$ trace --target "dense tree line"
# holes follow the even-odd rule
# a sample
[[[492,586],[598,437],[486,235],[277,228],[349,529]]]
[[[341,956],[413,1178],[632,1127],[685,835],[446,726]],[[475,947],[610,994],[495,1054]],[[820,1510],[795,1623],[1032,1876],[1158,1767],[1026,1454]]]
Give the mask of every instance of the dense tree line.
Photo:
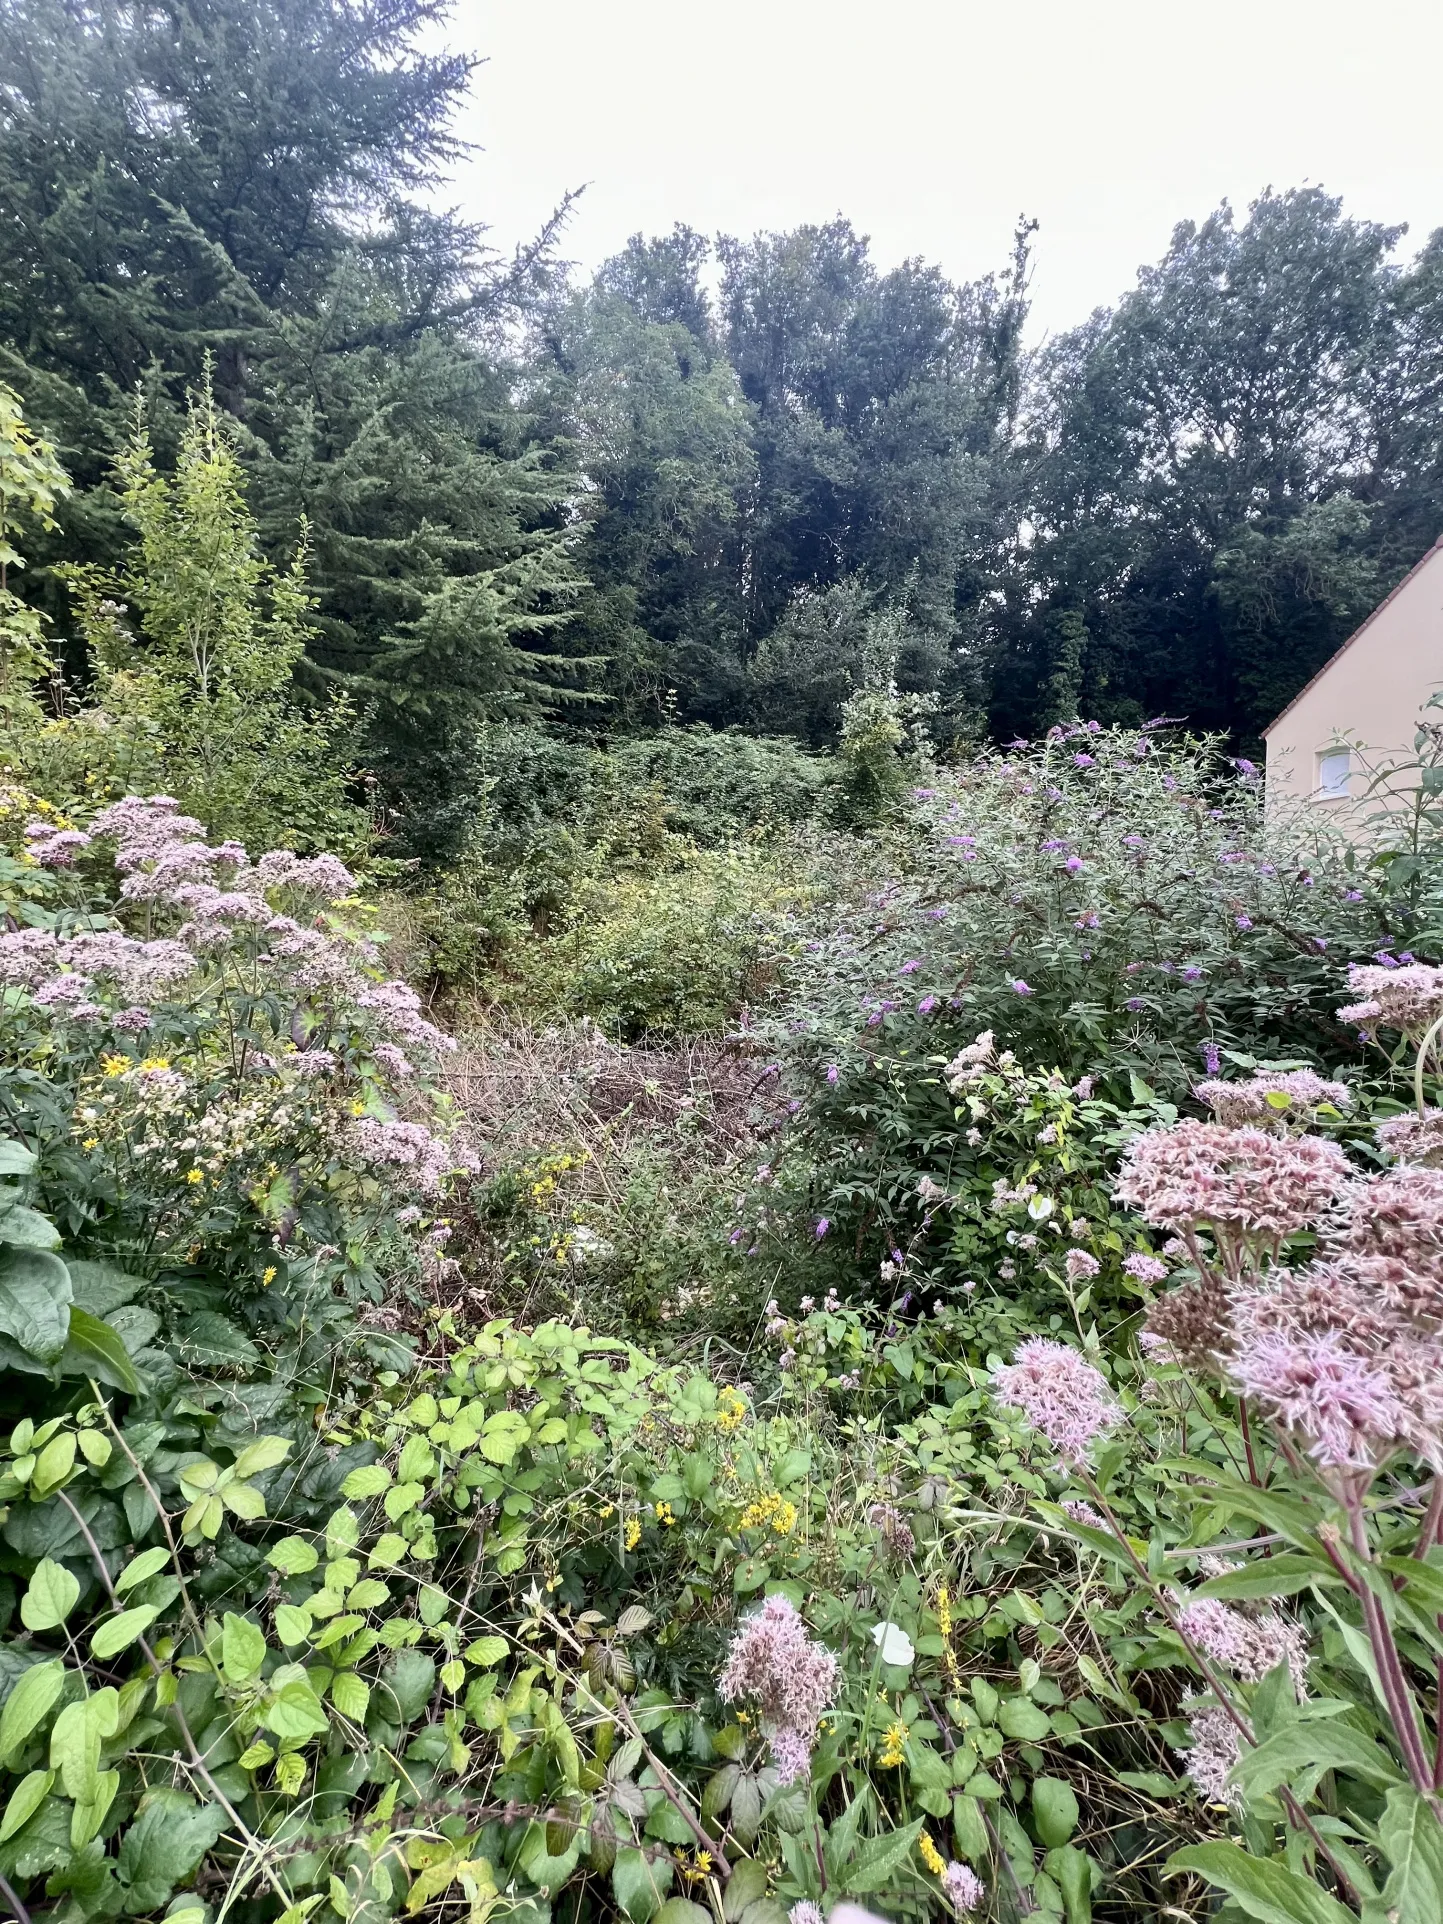
[[[943,735],[1029,734],[1081,712],[1124,724],[1166,711],[1248,741],[1443,528],[1443,236],[1400,265],[1400,231],[1353,219],[1320,188],[1265,194],[1248,211],[1180,225],[1166,254],[1116,305],[1037,349],[1027,346],[1028,228],[997,275],[961,286],[919,260],[883,273],[845,219],[754,237],[638,236],[584,286],[558,260],[564,211],[532,247],[505,262],[431,193],[460,150],[453,126],[471,63],[424,52],[444,0],[0,0],[0,372],[59,443],[79,486],[48,551],[118,568],[123,545],[112,461],[140,407],[163,461],[179,441],[184,393],[207,369],[236,441],[263,538],[279,557],[304,527],[316,604],[301,689],[343,685],[369,716],[368,758],[432,847],[453,838],[472,803],[471,746],[479,722],[523,714],[587,732],[643,729],[671,716],[828,740],[849,694],[870,681],[933,697]],[[63,633],[71,619],[60,578],[41,567],[31,577]]]

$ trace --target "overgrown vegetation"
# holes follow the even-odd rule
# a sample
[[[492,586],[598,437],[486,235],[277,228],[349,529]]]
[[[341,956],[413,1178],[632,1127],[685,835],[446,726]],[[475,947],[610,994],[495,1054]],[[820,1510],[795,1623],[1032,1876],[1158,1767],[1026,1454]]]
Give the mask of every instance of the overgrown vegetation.
[[[1187,229],[1126,301],[1032,363],[1022,352],[1028,234],[1004,276],[962,289],[917,262],[882,276],[846,224],[721,242],[714,299],[699,235],[635,242],[581,289],[538,247],[503,271],[428,201],[466,63],[415,51],[439,9],[277,1],[157,14],[0,0],[0,345],[0,1472],[0,1901],[19,1924],[494,1918],[524,1924],[819,1924],[842,1897],[902,1918],[1430,1923],[1443,1913],[1443,1279],[1443,829],[1436,720],[1359,843],[1263,807],[1245,738],[1436,532],[1435,245],[1395,272],[1390,237],[1308,190]]]

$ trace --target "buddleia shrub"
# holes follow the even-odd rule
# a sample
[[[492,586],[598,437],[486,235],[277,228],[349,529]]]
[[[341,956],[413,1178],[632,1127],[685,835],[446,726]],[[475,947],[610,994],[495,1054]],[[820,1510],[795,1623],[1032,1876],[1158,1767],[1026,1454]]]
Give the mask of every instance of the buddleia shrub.
[[[1220,761],[1208,746],[1147,731],[1056,730],[1045,744],[990,752],[936,773],[913,794],[908,828],[897,840],[890,879],[816,930],[797,953],[767,1035],[794,1121],[773,1164],[774,1188],[751,1205],[819,1251],[818,1262],[878,1264],[907,1243],[928,1211],[917,1186],[924,1177],[955,1196],[1028,1180],[1029,1163],[1066,1154],[1100,1180],[1125,1136],[1160,1105],[1185,1105],[1194,1082],[1224,1061],[1288,1063],[1308,1056],[1363,1074],[1365,1052],[1334,1015],[1336,976],[1344,961],[1401,950],[1389,907],[1347,848],[1318,833],[1302,848],[1295,824],[1268,829],[1256,780]],[[990,1102],[975,1114],[956,1089],[954,1064],[985,1033],[995,1051],[1056,1085],[1053,1099]]]

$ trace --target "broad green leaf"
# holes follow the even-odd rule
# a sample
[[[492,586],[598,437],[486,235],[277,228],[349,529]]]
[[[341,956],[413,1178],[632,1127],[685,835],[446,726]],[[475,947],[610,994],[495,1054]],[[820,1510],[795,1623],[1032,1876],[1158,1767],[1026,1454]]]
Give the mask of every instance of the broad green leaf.
[[[0,1243],[26,1249],[53,1250],[60,1246],[62,1238],[57,1228],[45,1215],[25,1205],[16,1205],[0,1213]]]
[[[169,1563],[170,1552],[166,1546],[158,1546],[142,1552],[127,1565],[115,1579],[115,1591],[121,1594],[155,1575]]]
[[[366,1683],[352,1671],[343,1670],[337,1672],[332,1679],[329,1691],[330,1699],[339,1713],[357,1724],[363,1724],[369,1707],[370,1691]]]
[[[37,1457],[31,1478],[31,1489],[37,1496],[47,1494],[62,1485],[73,1471],[77,1450],[77,1442],[74,1432],[63,1432],[51,1439]]]
[[[346,1605],[349,1609],[366,1611],[378,1609],[388,1601],[390,1594],[388,1585],[380,1579],[367,1578],[359,1581],[350,1589],[345,1598]]]
[[[467,1661],[480,1667],[489,1668],[502,1661],[508,1653],[509,1645],[507,1639],[498,1635],[487,1635],[476,1640],[463,1652]]]
[[[266,1655],[266,1640],[260,1628],[248,1619],[235,1613],[226,1612],[223,1620],[222,1637],[222,1669],[228,1682],[239,1685],[249,1682],[260,1673]]]
[[[61,1374],[92,1377],[99,1382],[133,1395],[142,1392],[142,1382],[118,1333],[107,1323],[77,1305],[70,1309],[67,1338],[60,1361]]]
[[[20,1616],[26,1628],[38,1632],[54,1629],[65,1622],[80,1596],[80,1583],[72,1572],[50,1558],[45,1558],[35,1568],[25,1595],[20,1602]]]
[[[341,1484],[341,1493],[349,1499],[363,1500],[380,1496],[390,1487],[392,1480],[391,1472],[384,1464],[376,1463],[357,1467],[350,1471]]]
[[[327,1715],[310,1684],[302,1678],[292,1678],[278,1689],[263,1712],[263,1723],[281,1739],[298,1741],[323,1734],[329,1727]]]
[[[848,1893],[867,1894],[884,1889],[913,1850],[925,1822],[919,1818],[903,1829],[869,1839],[859,1848],[850,1865],[841,1869],[841,1882]]]
[[[1063,1896],[1067,1924],[1090,1924],[1091,1916],[1092,1866],[1087,1854],[1068,1844],[1048,1850],[1045,1860],[1046,1869],[1056,1882]]]
[[[377,1539],[367,1558],[368,1567],[390,1568],[400,1562],[406,1554],[407,1545],[404,1538],[393,1532],[387,1532]]]
[[[1193,1588],[1189,1595],[1234,1600],[1293,1595],[1317,1582],[1342,1582],[1335,1571],[1321,1559],[1298,1553],[1288,1553],[1246,1564]]]
[[[612,1870],[612,1889],[619,1908],[635,1924],[648,1924],[660,1908],[672,1881],[672,1864],[665,1859],[650,1860],[639,1848],[629,1847],[618,1850]]]
[[[1324,1770],[1341,1769],[1380,1789],[1399,1784],[1402,1772],[1378,1743],[1349,1725],[1334,1721],[1324,1722],[1290,1723],[1254,1748],[1244,1750],[1232,1772],[1232,1780],[1249,1796],[1264,1794],[1305,1775],[1309,1794]]]
[[[220,1502],[235,1515],[245,1520],[256,1520],[266,1515],[266,1505],[263,1493],[252,1484],[232,1481],[224,1484],[218,1490]]]
[[[126,1908],[133,1915],[149,1914],[167,1904],[176,1885],[189,1879],[225,1830],[228,1820],[223,1809],[215,1804],[200,1805],[180,1791],[163,1788],[146,1793],[136,1816],[123,1835],[116,1867],[117,1877],[128,1893]]]
[[[289,1536],[274,1544],[267,1554],[267,1561],[285,1576],[303,1575],[316,1568],[319,1558],[316,1549],[306,1540],[297,1536]]]
[[[1025,1697],[1014,1696],[1000,1701],[997,1713],[997,1723],[1006,1736],[1019,1741],[1036,1742],[1046,1737],[1051,1731],[1050,1719],[1045,1711]]]
[[[516,1412],[504,1410],[487,1417],[479,1441],[480,1451],[489,1461],[503,1467],[512,1463],[519,1449],[529,1440],[530,1428],[525,1417]]]
[[[234,1462],[234,1473],[238,1480],[248,1479],[281,1464],[294,1446],[290,1439],[273,1435],[264,1435],[241,1451]]]
[[[0,1333],[12,1337],[24,1351],[46,1365],[57,1363],[65,1349],[71,1316],[72,1291],[67,1266],[61,1259],[43,1250],[10,1249],[0,1253]]]
[[[137,1606],[126,1610],[101,1625],[91,1637],[91,1650],[98,1660],[107,1660],[117,1654],[142,1635],[158,1613],[153,1606]]]
[[[309,1611],[287,1603],[277,1604],[274,1613],[274,1621],[276,1633],[282,1643],[288,1647],[293,1647],[305,1642],[310,1637],[312,1621]]]
[[[53,1770],[36,1769],[26,1775],[11,1794],[0,1822],[0,1842],[6,1841],[24,1825],[48,1794],[56,1776]]]
[[[14,1178],[27,1176],[33,1172],[36,1160],[35,1154],[15,1139],[0,1140],[0,1177]]]
[[[1031,1797],[1034,1820],[1039,1839],[1046,1847],[1059,1847],[1068,1843],[1076,1829],[1079,1816],[1078,1800],[1070,1784],[1056,1777],[1041,1776],[1033,1780]]]
[[[384,1681],[394,1699],[401,1722],[408,1723],[419,1717],[429,1701],[435,1686],[436,1668],[434,1661],[423,1652],[409,1649],[398,1651],[387,1666]],[[389,1715],[389,1706],[382,1713]]]
[[[1247,1916],[1263,1924],[1356,1924],[1355,1915],[1313,1881],[1300,1876],[1279,1861],[1258,1859],[1231,1842],[1213,1841],[1175,1852],[1164,1868],[1166,1876],[1190,1870],[1229,1894]]]
[[[733,1863],[731,1876],[723,1893],[723,1916],[726,1924],[737,1924],[743,1910],[752,1902],[766,1894],[767,1878],[765,1869],[752,1858],[741,1858]]]
[[[1411,1785],[1398,1785],[1389,1792],[1385,1812],[1379,1824],[1379,1837],[1392,1865],[1382,1899],[1383,1911],[1402,1920],[1443,1920],[1443,1832],[1436,1814]]]
[[[188,1318],[180,1328],[176,1340],[182,1359],[189,1364],[207,1368],[246,1370],[253,1368],[261,1361],[260,1353],[239,1328],[222,1315],[212,1311],[204,1311]]]
[[[64,1686],[65,1668],[58,1658],[26,1669],[7,1697],[0,1713],[0,1761],[6,1759],[25,1742],[43,1722],[58,1699]]]
[[[116,1310],[128,1304],[145,1285],[143,1278],[123,1271],[107,1263],[92,1261],[68,1261],[74,1304],[101,1318],[107,1318]]]
[[[656,1914],[655,1924],[713,1924],[713,1914],[708,1910],[686,1898],[675,1897],[667,1900]]]

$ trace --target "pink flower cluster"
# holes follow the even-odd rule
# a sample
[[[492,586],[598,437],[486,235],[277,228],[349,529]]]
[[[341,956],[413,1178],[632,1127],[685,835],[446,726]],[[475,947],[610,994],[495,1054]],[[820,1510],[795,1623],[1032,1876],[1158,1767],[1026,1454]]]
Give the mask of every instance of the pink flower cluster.
[[[1238,1761],[1241,1750],[1241,1735],[1236,1724],[1221,1706],[1200,1696],[1190,1695],[1183,1698],[1183,1710],[1191,1712],[1189,1728],[1190,1747],[1177,1752],[1186,1760],[1195,1787],[1205,1802],[1235,1807],[1240,1804],[1240,1795],[1228,1782],[1229,1774]]]
[[[1305,1694],[1307,1679],[1306,1637],[1301,1627],[1270,1610],[1252,1616],[1216,1598],[1200,1597],[1187,1602],[1178,1612],[1178,1625],[1197,1648],[1245,1682],[1258,1683],[1281,1662],[1287,1663],[1298,1696]]]
[[[767,1598],[761,1609],[745,1619],[734,1637],[719,1682],[720,1695],[727,1704],[750,1698],[759,1706],[780,1784],[787,1784],[807,1775],[820,1719],[833,1700],[841,1674],[836,1656],[808,1636],[804,1622],[788,1598],[775,1594]]]
[[[34,819],[27,823],[25,833],[29,854],[42,866],[56,870],[71,867],[79,853],[90,845],[91,837],[86,833],[73,829],[64,829],[45,819]]]
[[[1274,1243],[1286,1236],[1318,1225],[1336,1209],[1352,1179],[1351,1167],[1338,1145],[1316,1137],[1284,1137],[1254,1126],[1232,1129],[1218,1123],[1189,1120],[1141,1134],[1129,1145],[1114,1192],[1156,1227],[1175,1229],[1206,1227],[1230,1240],[1252,1236]]]
[[[351,1124],[349,1146],[360,1160],[373,1166],[408,1172],[422,1192],[432,1196],[441,1190],[447,1178],[460,1169],[474,1171],[480,1164],[472,1151],[462,1142],[439,1138],[421,1125],[393,1119],[360,1118]]]
[[[1349,967],[1349,987],[1357,1000],[1335,1012],[1342,1023],[1367,1027],[1380,1026],[1418,1037],[1443,1015],[1443,969],[1417,963],[1391,967],[1354,964]]]
[[[1013,1363],[994,1372],[993,1393],[1000,1402],[1020,1407],[1030,1424],[1057,1450],[1062,1461],[1075,1468],[1085,1464],[1092,1441],[1120,1420],[1122,1413],[1100,1372],[1071,1346],[1052,1339],[1039,1337],[1027,1340],[1016,1350]]]
[[[1204,1269],[1201,1279],[1158,1301],[1149,1320],[1191,1365],[1209,1364],[1288,1436],[1340,1490],[1364,1488],[1379,1468],[1401,1449],[1443,1468],[1443,1169],[1403,1167],[1364,1179],[1352,1171],[1337,1146],[1315,1138],[1278,1136],[1250,1125],[1232,1130],[1210,1123],[1182,1123],[1135,1141],[1116,1192],[1154,1221],[1215,1237],[1221,1260],[1214,1266],[1193,1240]],[[1322,1231],[1315,1259],[1294,1269],[1278,1261],[1282,1236],[1302,1227]]]
[[[1250,1124],[1273,1127],[1310,1120],[1319,1108],[1326,1105],[1343,1110],[1352,1099],[1345,1085],[1319,1077],[1311,1069],[1288,1072],[1255,1072],[1247,1082],[1232,1082],[1212,1077],[1195,1086],[1193,1094],[1211,1109],[1217,1122],[1230,1129]]]

